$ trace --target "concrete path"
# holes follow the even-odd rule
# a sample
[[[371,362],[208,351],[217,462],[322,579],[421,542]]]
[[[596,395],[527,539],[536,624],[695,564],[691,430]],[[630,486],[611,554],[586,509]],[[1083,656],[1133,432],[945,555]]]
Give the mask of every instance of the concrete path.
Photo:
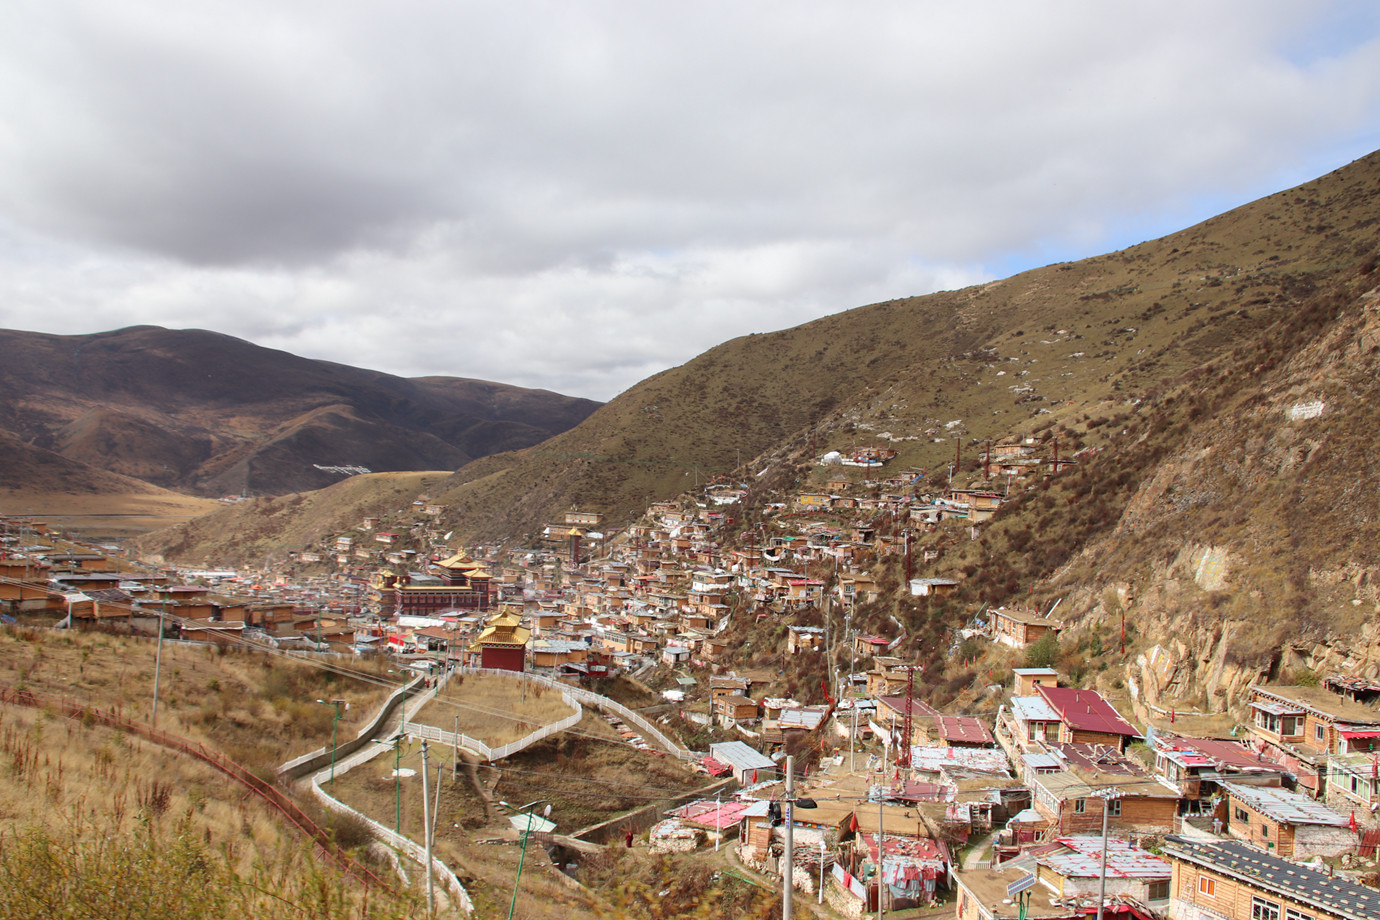
[[[975,842],[963,858],[961,869],[965,871],[972,871],[981,867],[979,862],[990,862],[989,850],[993,841],[998,834],[995,830]]]

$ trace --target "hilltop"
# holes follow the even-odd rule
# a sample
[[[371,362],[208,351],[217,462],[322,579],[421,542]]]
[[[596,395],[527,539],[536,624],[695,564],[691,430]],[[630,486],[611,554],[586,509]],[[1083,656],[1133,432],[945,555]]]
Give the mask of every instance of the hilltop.
[[[1178,233],[1104,256],[1048,266],[989,284],[851,309],[792,329],[734,339],[631,388],[570,429],[539,444],[478,459],[432,487],[432,499],[446,504],[465,539],[516,541],[571,506],[599,511],[618,524],[634,520],[651,500],[673,496],[711,478],[735,475],[791,480],[782,459],[879,440],[898,450],[898,464],[941,470],[956,456],[971,465],[975,441],[1019,434],[1065,422],[1080,432],[1090,432],[1154,389],[1234,350],[1252,351],[1318,292],[1372,260],[1380,155],[1373,155],[1305,185],[1257,201]]]
[[[325,487],[359,468],[377,472],[455,468],[490,453],[531,446],[578,423],[599,405],[593,401],[477,380],[435,377],[409,379],[292,355],[212,332],[139,326],[99,334],[63,336],[0,330],[0,346],[7,358],[0,372],[0,432],[26,445],[60,456],[71,471],[62,476],[63,485],[92,478],[100,470],[159,487],[202,496],[249,493],[273,495]],[[6,471],[10,488],[43,491],[31,468],[10,465]]]
[[[755,461],[784,447],[822,450],[891,437],[902,464],[939,469],[955,455],[952,437],[996,438],[1031,430],[1038,422],[1110,418],[1146,391],[1262,337],[1334,279],[1356,271],[1374,247],[1380,155],[1373,155],[1313,182],[1258,201],[1176,234],[1101,257],[1049,266],[989,284],[856,308],[784,331],[735,339],[631,388],[572,429],[533,448],[491,456],[463,468],[435,492],[456,509],[468,535],[489,540],[533,531],[558,511],[574,506],[601,511],[620,521],[631,520],[653,498],[668,497],[716,474],[760,475],[765,465]]]

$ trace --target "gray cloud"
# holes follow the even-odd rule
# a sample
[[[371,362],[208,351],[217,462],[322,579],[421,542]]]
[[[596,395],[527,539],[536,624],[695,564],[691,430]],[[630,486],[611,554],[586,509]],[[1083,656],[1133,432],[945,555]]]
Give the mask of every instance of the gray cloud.
[[[303,354],[401,373],[476,376],[606,398],[641,378],[735,335],[778,328],[863,303],[972,283],[1046,260],[1083,256],[1159,234],[1329,170],[1380,145],[1380,12],[1368,3],[980,4],[628,4],[274,3],[18,3],[0,14],[0,326],[76,333],[142,322],[207,327]]]

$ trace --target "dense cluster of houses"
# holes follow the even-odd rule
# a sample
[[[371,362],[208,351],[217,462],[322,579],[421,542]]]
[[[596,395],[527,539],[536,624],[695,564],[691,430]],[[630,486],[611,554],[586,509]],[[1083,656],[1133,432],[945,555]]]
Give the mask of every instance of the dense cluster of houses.
[[[95,625],[126,628],[152,634],[164,623],[167,634],[198,641],[233,642],[250,635],[262,643],[307,649],[348,648],[355,632],[350,619],[357,618],[365,600],[366,585],[333,574],[309,578],[293,584],[272,584],[227,571],[184,572],[136,565],[121,556],[119,547],[84,544],[49,533],[42,520],[7,521],[4,552],[0,562],[0,615],[11,620],[20,616],[45,617],[70,626]]]
[[[710,668],[730,650],[722,636],[735,615],[764,616],[821,605],[826,584],[808,573],[829,567],[840,603],[867,601],[880,592],[865,566],[870,559],[903,552],[905,530],[956,516],[980,522],[1002,502],[997,493],[953,488],[931,497],[918,470],[883,476],[880,468],[896,456],[889,447],[850,446],[818,497],[807,492],[767,508],[771,521],[729,549],[717,536],[748,491],[744,484],[716,483],[678,501],[653,502],[641,522],[609,537],[597,512],[574,510],[546,525],[535,548],[498,559],[477,551],[475,559],[446,547],[445,508],[424,495],[388,518],[369,515],[347,531],[289,554],[273,573],[256,576],[140,569],[99,548],[81,553],[35,541],[12,540],[5,555],[24,559],[24,574],[0,572],[0,602],[8,612],[57,612],[78,622],[125,622],[149,632],[161,616],[189,640],[242,641],[354,654],[387,652],[418,665],[466,657],[478,661],[487,654],[478,641],[496,615],[519,617],[527,639],[519,654],[489,652],[509,666],[568,673],[641,668],[650,664]],[[987,448],[987,464],[1015,463],[1021,477],[1049,465],[1032,440],[1014,440]],[[826,638],[819,630],[794,626],[787,635],[786,657],[821,649]],[[952,578],[916,578],[909,587],[917,596],[941,595],[959,586]],[[853,637],[864,659],[900,638]],[[19,522],[14,531],[42,535],[41,522]],[[747,724],[764,717],[748,718],[747,706],[734,701],[735,718]]]
[[[976,527],[1000,507],[1001,492],[953,488],[923,494],[918,472],[871,478],[891,456],[858,448],[849,454],[870,478],[839,474],[770,508],[770,522],[727,547],[717,537],[747,490],[742,484],[715,484],[684,500],[653,503],[641,521],[610,537],[596,512],[572,511],[543,528],[539,546],[500,558],[449,550],[437,523],[444,509],[420,500],[407,527],[370,518],[331,545],[294,554],[294,565],[339,570],[289,579],[138,569],[101,548],[47,540],[38,521],[8,543],[0,568],[0,603],[8,615],[43,610],[74,623],[122,620],[151,631],[170,621],[186,640],[250,642],[353,655],[387,654],[420,669],[456,663],[549,673],[572,680],[663,665],[674,670],[678,687],[663,694],[689,722],[716,725],[733,740],[710,745],[698,767],[726,782],[720,795],[675,808],[650,831],[651,845],[671,850],[728,842],[746,864],[784,876],[848,916],[920,906],[951,896],[959,920],[1071,920],[1096,914],[1101,889],[1111,913],[1176,920],[1380,920],[1380,898],[1339,869],[1377,856],[1380,828],[1380,680],[1337,675],[1312,686],[1253,686],[1243,735],[1202,738],[1134,726],[1096,690],[1064,686],[1053,669],[1018,668],[994,720],[939,710],[912,696],[912,666],[891,654],[906,636],[832,635],[823,627],[785,626],[780,661],[844,647],[856,665],[845,675],[817,674],[824,704],[781,697],[779,673],[724,672],[725,632],[737,617],[767,617],[822,605],[827,584],[809,573],[830,569],[834,601],[845,607],[880,594],[865,562],[906,551],[904,530],[956,518]],[[975,626],[991,641],[1022,649],[1063,627],[1049,612],[998,608]],[[1016,441],[989,447],[984,461],[1010,481],[1073,462],[1038,456],[1032,442]],[[821,753],[795,787],[814,807],[783,809],[783,751],[805,747]],[[953,578],[914,578],[908,588],[916,596],[942,595],[959,587]],[[783,831],[788,811],[794,836],[792,863],[784,866]],[[975,858],[962,866],[959,853],[976,843]]]
[[[1091,917],[1105,889],[1107,913],[1178,920],[1356,920],[1380,917],[1380,894],[1345,869],[1367,866],[1373,879],[1380,832],[1380,681],[1351,677],[1328,678],[1319,687],[1253,686],[1249,722],[1242,737],[1202,738],[1134,726],[1096,690],[1061,686],[1053,669],[1018,669],[994,724],[971,716],[945,714],[909,696],[879,695],[825,708],[802,729],[825,752],[813,773],[795,778],[797,795],[814,807],[792,809],[792,879],[798,889],[821,896],[846,916],[921,906],[949,893],[960,920]],[[652,846],[683,849],[729,841],[745,864],[785,875],[781,737],[763,732],[712,746],[702,765],[710,774],[736,780],[737,793],[690,803],[669,812],[651,834]],[[751,692],[747,679],[713,678],[710,687],[724,701]],[[773,718],[790,711],[791,701],[771,700]],[[974,856],[961,866],[956,855],[966,846]]]

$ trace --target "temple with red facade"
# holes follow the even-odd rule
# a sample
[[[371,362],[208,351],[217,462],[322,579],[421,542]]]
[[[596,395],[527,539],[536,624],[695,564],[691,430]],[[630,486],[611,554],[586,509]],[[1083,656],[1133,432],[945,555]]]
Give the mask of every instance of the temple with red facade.
[[[526,648],[531,636],[531,630],[521,624],[520,614],[504,609],[490,618],[470,649],[471,653],[477,655],[479,667],[521,672],[525,670]]]
[[[496,587],[492,576],[483,565],[459,551],[449,558],[433,564],[431,573],[424,576],[401,576],[391,573],[381,573],[377,584],[381,613],[385,615],[437,616],[450,611],[486,611],[493,606]]]

